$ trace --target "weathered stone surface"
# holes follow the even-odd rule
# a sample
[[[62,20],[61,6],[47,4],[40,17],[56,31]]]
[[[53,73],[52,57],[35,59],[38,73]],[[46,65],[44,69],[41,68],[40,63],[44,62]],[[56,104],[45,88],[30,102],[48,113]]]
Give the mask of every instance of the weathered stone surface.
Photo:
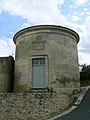
[[[0,57],[0,92],[7,92],[12,91],[13,87],[14,75],[14,61],[13,57],[9,56],[10,57]]]
[[[59,26],[55,26],[45,25],[46,26],[40,25],[42,26],[36,26],[27,28],[18,32],[14,37],[14,41],[16,45],[16,50],[15,69],[15,83],[14,90],[18,92],[26,90],[33,87],[32,84],[32,79],[33,81],[32,74],[32,59],[35,58],[45,58],[46,65],[45,68],[45,87],[47,87],[55,89],[55,90],[58,89],[58,90],[62,88],[68,89],[73,88],[70,90],[79,89],[80,87],[79,76],[78,61],[77,44],[79,40],[79,37],[77,33],[76,32],[64,27]]]
[[[4,93],[0,94],[0,120],[40,120],[45,119],[49,117],[53,116],[61,112],[68,107],[70,103],[74,100],[74,98],[71,94],[71,96],[68,94],[60,94],[48,92],[41,93],[39,92],[34,92],[30,93]]]
[[[15,68],[15,76],[14,73],[14,61],[12,57],[0,58],[0,93],[0,106],[0,120],[38,120],[45,119],[61,112],[65,109],[71,104],[74,99],[74,95],[71,93],[77,93],[80,89],[78,62],[77,44],[79,40],[79,37],[77,33],[67,28],[59,26],[54,26],[48,25],[44,26],[40,25],[42,26],[36,26],[28,28],[25,29],[18,32],[14,37],[14,41],[16,45],[16,49]],[[31,89],[33,88],[32,67],[32,60],[39,58],[44,58],[45,62],[45,88],[43,89]],[[14,81],[14,92],[12,93],[4,93],[13,90],[13,79]],[[18,93],[13,93],[15,92],[20,92]],[[14,75],[14,80],[13,78]]]

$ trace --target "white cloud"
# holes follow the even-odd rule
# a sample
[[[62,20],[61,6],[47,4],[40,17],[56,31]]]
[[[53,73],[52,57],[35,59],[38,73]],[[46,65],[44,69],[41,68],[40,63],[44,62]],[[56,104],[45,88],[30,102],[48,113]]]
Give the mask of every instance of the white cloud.
[[[82,25],[84,26],[82,30],[83,30],[83,33],[81,37],[82,41],[81,46],[84,48],[82,49],[87,49],[87,51],[88,51],[90,47],[90,31],[89,33],[90,29],[90,16],[89,16],[87,17],[86,18],[85,23]],[[89,51],[89,52],[90,52],[90,51]]]
[[[75,22],[81,19],[77,16],[72,16],[72,21],[76,21]]]
[[[74,6],[76,7],[79,6],[86,4],[88,1],[89,0],[75,0]]]
[[[86,8],[84,8],[84,11],[87,12],[89,10]]]
[[[77,16],[73,17],[75,16],[71,16],[72,20],[71,18],[71,22],[68,22],[68,26],[72,29],[76,31],[79,35],[80,36],[80,40],[78,44],[79,56],[79,63],[82,64],[87,63],[85,64],[90,64],[90,16],[86,16],[88,17],[84,18],[86,20],[84,22],[79,24],[78,22],[77,24],[77,20],[79,20],[78,17],[78,13]],[[76,21],[74,20],[77,19]]]
[[[89,36],[90,34],[89,30],[90,32],[90,16],[86,17],[86,29],[89,33]]]
[[[12,15],[18,15],[23,17],[24,18],[28,19],[28,21],[33,23],[36,24],[63,24],[67,23],[66,17],[62,14],[58,8],[58,6],[60,7],[64,2],[64,0],[48,0],[48,2],[45,0],[19,0],[20,1],[16,0],[9,0],[5,1],[7,0],[2,0],[0,7],[0,11],[6,11],[10,13]]]
[[[73,2],[73,4],[70,4],[69,7],[73,9],[74,9],[81,6],[86,7],[87,4],[89,0],[72,0]],[[83,9],[86,11],[88,9]]]
[[[20,16],[23,18],[27,19],[28,21],[28,23],[23,23],[22,28],[25,27],[30,26],[31,22],[33,24],[60,24],[65,25],[63,24],[67,23],[66,17],[61,13],[59,9],[60,7],[64,2],[64,0],[48,0],[48,2],[45,0],[18,0],[20,1],[16,0],[0,0],[0,12],[4,12],[3,11],[7,12],[11,15]],[[6,40],[5,41],[6,37],[5,39],[0,39],[0,47],[1,45],[0,52],[0,56],[5,56],[10,55],[15,53],[14,47],[15,48],[14,44],[10,39]],[[12,32],[11,33],[12,35]]]
[[[81,37],[79,44],[79,60],[81,64],[86,63],[86,64],[90,64],[90,31],[89,33],[90,29],[90,17],[89,15],[86,19],[84,24],[82,25],[84,26],[82,30],[84,31],[80,34],[80,39]]]
[[[76,3],[80,4],[84,4],[89,0],[74,0],[76,1]]]
[[[0,54],[1,58],[3,56],[9,56],[10,55],[15,56],[15,46],[12,39],[10,38],[0,38]]]
[[[81,64],[85,64],[83,63],[87,64],[90,64],[90,54],[88,53],[79,52],[78,57],[79,55],[79,63]]]
[[[48,0],[48,3],[47,0],[0,0],[0,12],[6,11],[7,12],[12,15],[19,16],[28,20],[28,23],[23,23],[22,28],[30,26],[32,24],[36,25],[37,24],[56,24],[60,25],[67,26],[72,29],[79,33],[80,37],[80,41],[78,47],[79,45],[79,54],[80,62],[83,63],[83,61],[86,62],[86,60],[90,63],[88,59],[90,58],[90,53],[89,55],[90,49],[88,49],[90,45],[90,32],[89,34],[90,28],[90,16],[87,17],[85,22],[80,24],[76,23],[80,20],[84,18],[81,18],[81,16],[85,16],[85,15],[87,11],[89,16],[90,14],[85,6],[83,11],[79,11],[79,14],[78,11],[73,11],[72,17],[70,13],[69,12],[67,16],[63,15],[63,14],[60,9],[62,5],[63,5],[65,0]],[[13,41],[12,43],[10,39],[8,39],[8,42],[7,42],[4,39],[0,40],[1,47],[0,48],[0,55],[6,55],[10,54],[15,53],[14,50],[15,47]],[[84,5],[89,1],[87,0],[74,0],[74,4],[68,5],[71,7],[75,9],[76,7]],[[72,18],[71,19],[69,22],[68,20],[68,16]],[[12,35],[12,32],[11,33]]]
[[[48,2],[44,0],[18,0],[20,1],[16,0],[0,0],[0,13],[4,11],[9,13],[10,15],[21,16],[23,18],[27,19],[28,21],[28,23],[23,23],[22,28],[25,27],[30,26],[31,22],[33,24],[63,24],[63,25],[67,22],[66,17],[65,18],[63,14],[62,14],[58,8],[59,7],[64,3],[64,0],[53,0],[53,3],[52,0],[48,0]],[[4,56],[12,54],[14,54],[14,48],[15,48],[13,44],[10,40],[9,38],[7,43],[6,40],[2,39],[0,39],[1,46],[0,51],[3,51],[1,52],[0,53],[1,56],[5,55]],[[14,31],[10,32],[12,34],[13,32]]]

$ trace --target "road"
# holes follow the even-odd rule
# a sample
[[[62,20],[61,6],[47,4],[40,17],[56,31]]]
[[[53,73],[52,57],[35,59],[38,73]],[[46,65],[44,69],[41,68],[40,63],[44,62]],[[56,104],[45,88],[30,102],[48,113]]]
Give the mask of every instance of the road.
[[[82,101],[78,107],[68,114],[59,118],[58,118],[54,120],[90,120],[90,88],[85,95]]]

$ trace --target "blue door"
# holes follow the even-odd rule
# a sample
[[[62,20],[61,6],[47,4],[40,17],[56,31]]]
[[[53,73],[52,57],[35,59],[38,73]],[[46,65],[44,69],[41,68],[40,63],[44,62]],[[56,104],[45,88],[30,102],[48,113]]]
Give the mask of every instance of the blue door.
[[[35,58],[37,59],[32,59],[32,80],[33,88],[45,88],[45,58]]]

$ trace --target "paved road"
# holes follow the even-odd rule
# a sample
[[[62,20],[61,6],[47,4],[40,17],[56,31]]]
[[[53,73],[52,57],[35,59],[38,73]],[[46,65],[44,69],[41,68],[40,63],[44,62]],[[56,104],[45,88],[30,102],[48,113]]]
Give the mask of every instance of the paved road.
[[[77,108],[68,114],[59,118],[55,119],[56,120],[90,120],[90,88],[85,95],[82,102],[81,103]]]

